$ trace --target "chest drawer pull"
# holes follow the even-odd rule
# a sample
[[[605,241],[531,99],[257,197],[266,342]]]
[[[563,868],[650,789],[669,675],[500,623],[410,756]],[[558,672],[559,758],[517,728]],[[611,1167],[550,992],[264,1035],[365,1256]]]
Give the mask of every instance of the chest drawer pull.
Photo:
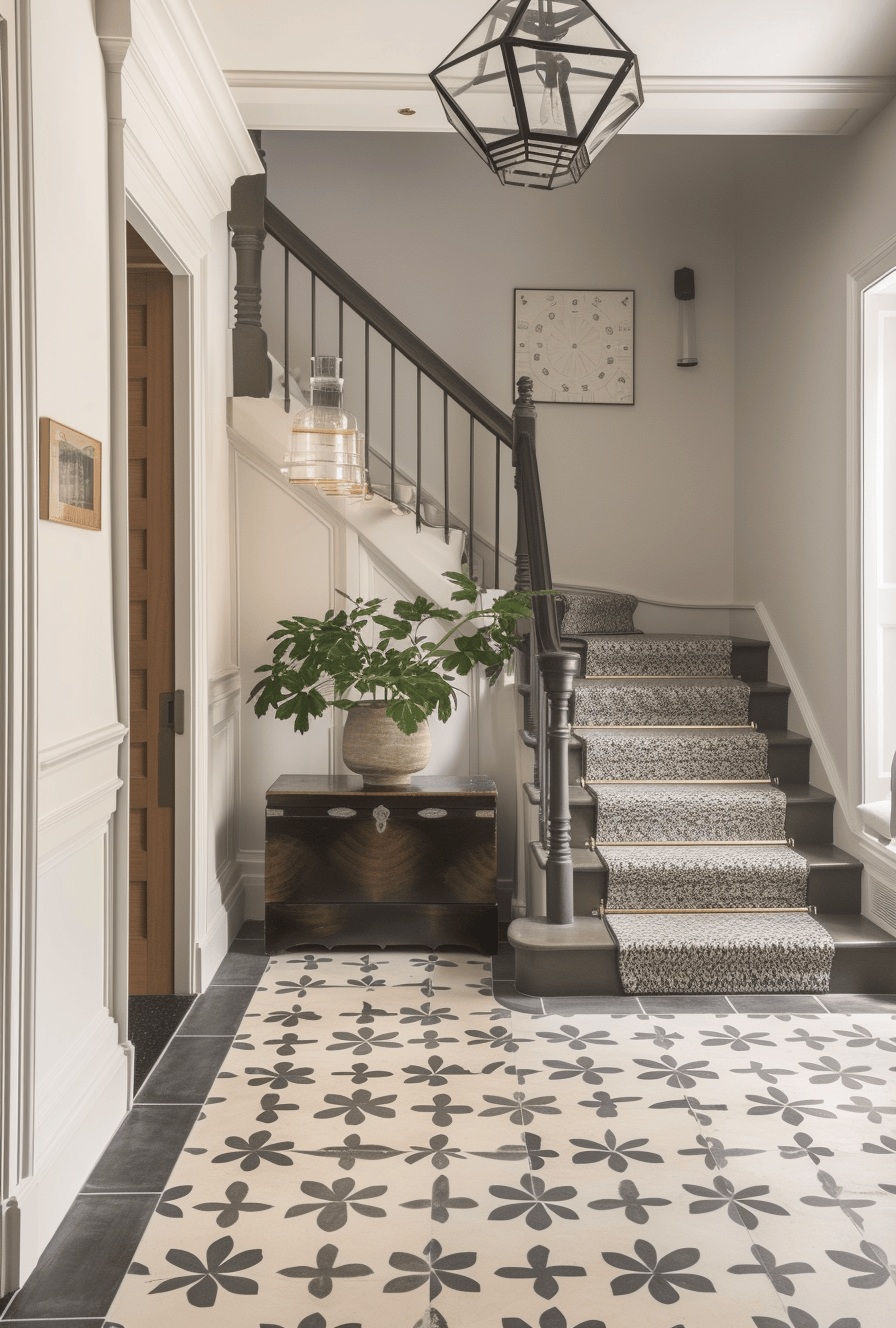
[[[388,808],[382,805],[380,805],[373,809],[372,815],[376,823],[377,832],[381,834],[386,830],[386,823],[390,816],[390,812]]]
[[[285,810],[281,808],[268,808],[266,811],[266,817],[283,817],[285,814]]]
[[[478,818],[494,818],[495,814],[494,810],[476,810],[474,815]]]
[[[418,816],[429,819],[437,819],[446,817],[448,813],[445,809],[432,807],[434,808],[423,808],[418,811]]]
[[[346,819],[352,818],[357,814],[355,809],[347,807],[336,807],[328,809],[328,815],[335,818]]]

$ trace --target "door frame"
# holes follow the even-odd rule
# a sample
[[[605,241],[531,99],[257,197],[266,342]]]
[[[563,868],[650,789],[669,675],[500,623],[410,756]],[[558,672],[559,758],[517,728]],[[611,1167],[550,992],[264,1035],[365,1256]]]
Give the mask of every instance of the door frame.
[[[184,734],[175,739],[174,880],[174,991],[186,995],[197,990],[201,975],[195,971],[197,925],[194,882],[196,840],[201,828],[197,816],[204,789],[198,789],[196,751],[202,736],[196,731],[198,718],[196,655],[197,636],[204,635],[204,619],[197,618],[198,577],[204,570],[204,553],[197,537],[193,498],[197,488],[193,400],[197,375],[193,360],[194,279],[192,273],[128,191],[126,195],[126,218],[172,274],[174,467],[174,688],[184,690]]]
[[[851,828],[861,837],[863,827],[858,809],[864,800],[864,697],[863,693],[864,543],[863,502],[864,470],[864,297],[866,290],[896,268],[896,235],[892,235],[847,274],[847,402],[846,457],[847,663],[847,724],[848,746],[847,774],[848,806],[844,809]]]

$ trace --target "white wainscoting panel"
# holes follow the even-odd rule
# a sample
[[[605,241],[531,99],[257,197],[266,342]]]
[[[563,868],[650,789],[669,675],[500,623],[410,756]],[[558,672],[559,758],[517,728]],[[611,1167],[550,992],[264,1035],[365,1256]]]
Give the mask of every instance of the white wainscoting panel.
[[[237,853],[237,817],[238,813],[241,679],[239,668],[232,668],[212,679],[209,685],[209,847],[208,860],[211,865],[205,907],[204,939],[197,943],[198,981],[200,990],[205,990],[244,919],[244,899]]]

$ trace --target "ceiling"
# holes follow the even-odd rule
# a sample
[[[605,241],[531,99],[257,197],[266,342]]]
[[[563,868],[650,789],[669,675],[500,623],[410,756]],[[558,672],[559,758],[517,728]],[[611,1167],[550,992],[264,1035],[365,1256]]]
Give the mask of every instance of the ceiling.
[[[597,10],[639,56],[646,103],[623,132],[647,134],[857,134],[896,93],[896,0],[654,0],[598,0]],[[255,0],[192,0],[248,125],[253,128],[415,132],[450,130],[426,75],[490,7],[486,0]],[[414,116],[399,115],[400,108],[412,108]]]

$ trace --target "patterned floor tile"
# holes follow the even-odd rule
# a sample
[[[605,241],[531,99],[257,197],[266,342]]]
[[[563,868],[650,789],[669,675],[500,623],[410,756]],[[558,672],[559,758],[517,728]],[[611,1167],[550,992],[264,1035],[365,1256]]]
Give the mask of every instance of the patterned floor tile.
[[[149,1328],[163,1315],[216,1328],[344,1328],[628,1328],[830,1328],[839,1317],[861,1328],[889,1328],[896,1311],[896,1194],[881,1185],[896,1186],[896,1022],[872,1009],[656,1008],[575,1003],[545,1012],[506,1009],[492,999],[482,959],[468,954],[309,952],[273,960],[244,1016],[111,1311],[109,1325]]]

